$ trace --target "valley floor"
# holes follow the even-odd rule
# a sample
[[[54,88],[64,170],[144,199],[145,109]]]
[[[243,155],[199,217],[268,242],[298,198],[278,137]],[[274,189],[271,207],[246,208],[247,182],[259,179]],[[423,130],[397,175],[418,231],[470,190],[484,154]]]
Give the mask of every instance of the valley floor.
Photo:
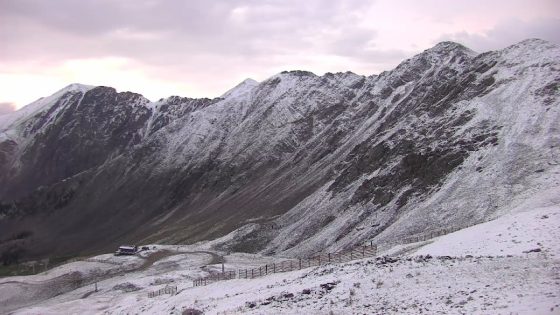
[[[135,271],[125,272],[98,282],[99,292],[93,292],[93,285],[88,285],[51,298],[41,299],[41,290],[50,290],[46,286],[34,291],[21,287],[22,283],[40,285],[57,276],[77,271],[87,273],[100,268],[117,268],[113,265],[96,262],[78,262],[35,276],[5,278],[0,280],[0,313],[9,312],[14,303],[20,303],[16,314],[181,314],[187,309],[196,309],[208,314],[488,314],[560,314],[560,234],[560,205],[544,205],[537,209],[512,214],[422,243],[398,246],[385,253],[394,255],[358,260],[343,264],[334,264],[285,273],[275,274],[256,279],[239,279],[223,281],[200,287],[192,287],[192,279],[207,274],[207,268],[219,268],[219,265],[202,267],[216,261],[216,255],[225,261],[226,269],[243,268],[265,264],[280,258],[243,254],[232,254],[221,257],[222,253],[210,253],[186,246],[176,247],[158,245],[156,250],[166,250],[168,255],[144,269],[138,269],[143,260],[137,257],[126,258],[128,264],[118,266]],[[148,294],[168,285],[177,286],[177,295],[164,294],[150,299]],[[36,294],[38,300],[26,302],[16,297],[27,294]],[[111,260],[120,259],[107,255],[96,258]]]

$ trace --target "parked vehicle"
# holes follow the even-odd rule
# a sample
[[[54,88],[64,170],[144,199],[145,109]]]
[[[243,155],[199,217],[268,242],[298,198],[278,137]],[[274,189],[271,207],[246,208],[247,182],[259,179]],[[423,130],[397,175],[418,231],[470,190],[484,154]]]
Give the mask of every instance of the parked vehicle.
[[[123,245],[119,247],[115,253],[115,256],[122,255],[135,255],[138,251],[138,247],[133,245]]]

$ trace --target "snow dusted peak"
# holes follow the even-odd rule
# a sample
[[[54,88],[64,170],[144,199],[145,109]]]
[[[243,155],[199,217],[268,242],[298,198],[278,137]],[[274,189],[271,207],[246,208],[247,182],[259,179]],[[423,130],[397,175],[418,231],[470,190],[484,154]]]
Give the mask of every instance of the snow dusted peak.
[[[433,47],[424,51],[420,55],[428,58],[435,61],[442,61],[459,57],[466,57],[470,58],[475,57],[477,53],[470,49],[458,43],[450,41],[445,41],[437,44]]]
[[[511,46],[505,48],[505,49],[497,51],[491,53],[497,56],[500,56],[505,65],[510,67],[516,65],[523,67],[529,67],[533,65],[547,68],[551,64],[557,64],[560,59],[560,46],[541,39],[527,39]]]
[[[107,100],[117,98],[113,103],[123,106],[136,106],[149,107],[150,100],[144,97],[143,95],[129,91],[119,92],[113,87],[101,86],[97,86],[88,91],[84,95],[84,99],[90,100],[91,99],[100,98],[106,100],[107,104],[112,103]]]
[[[347,72],[338,72],[334,73],[328,72],[323,75],[328,78],[337,78],[344,79],[351,78],[362,77],[350,71],[345,71]]]
[[[75,91],[80,92],[86,92],[94,88],[95,86],[81,84],[79,83],[72,83],[57,92],[58,93],[63,92],[63,93],[67,92],[71,92]]]
[[[315,77],[317,76],[313,73],[309,71],[296,70],[292,70],[290,71],[283,71],[278,75],[281,76],[286,76],[305,77]]]
[[[225,99],[239,96],[244,95],[248,93],[253,90],[257,85],[258,87],[259,82],[250,78],[248,78],[243,81],[233,88],[224,93],[224,94],[220,97]]]
[[[337,83],[342,84],[345,86],[351,87],[355,87],[364,81],[365,77],[361,75],[359,75],[349,71],[345,72],[341,72],[333,73],[327,72],[323,77],[329,80],[331,80]]]
[[[299,70],[293,70],[289,71],[283,71],[269,78],[262,83],[266,85],[276,86],[280,85],[285,86],[293,86],[299,82],[306,81],[306,80],[318,78],[318,76],[312,72]]]
[[[97,87],[95,86],[87,85],[76,83],[72,83],[47,97],[41,98],[37,101],[26,106],[23,108],[29,107],[33,107],[32,105],[37,103],[41,104],[40,107],[46,103],[57,100],[62,97],[68,93],[85,93]]]
[[[524,40],[516,44],[509,46],[502,50],[502,53],[506,54],[521,55],[529,56],[533,55],[538,52],[542,56],[547,55],[547,51],[558,51],[560,48],[560,46],[550,42],[541,39],[533,38]]]
[[[546,40],[545,40],[537,38],[531,38],[522,41],[516,44],[512,45],[505,49],[528,49],[540,47],[549,48],[553,48],[558,46]]]
[[[6,129],[12,125],[25,120],[39,113],[47,111],[55,104],[63,98],[68,97],[73,94],[84,93],[96,87],[77,83],[73,83],[56,92],[49,96],[40,98],[16,111],[2,116],[0,119],[0,130]]]
[[[444,41],[437,44],[433,47],[427,50],[434,51],[448,52],[455,51],[471,52],[472,50],[459,43],[451,41]]]
[[[249,78],[246,79],[239,84],[254,85],[258,85],[259,83],[259,82],[253,79]]]
[[[478,54],[462,45],[451,41],[446,41],[437,44],[433,47],[422,52],[400,63],[394,70],[382,72],[379,76],[379,78],[389,77],[389,81],[394,82],[390,84],[397,84],[401,81],[408,82],[417,80],[425,74],[432,72],[438,72],[442,69],[450,70],[455,72],[459,72],[467,68],[467,66]]]

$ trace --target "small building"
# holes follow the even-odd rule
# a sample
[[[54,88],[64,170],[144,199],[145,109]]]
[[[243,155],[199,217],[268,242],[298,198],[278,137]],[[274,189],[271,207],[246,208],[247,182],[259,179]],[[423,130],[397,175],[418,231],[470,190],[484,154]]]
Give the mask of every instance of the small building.
[[[115,253],[116,256],[121,255],[133,255],[137,253],[138,252],[138,248],[137,246],[129,245],[123,245],[119,247]]]

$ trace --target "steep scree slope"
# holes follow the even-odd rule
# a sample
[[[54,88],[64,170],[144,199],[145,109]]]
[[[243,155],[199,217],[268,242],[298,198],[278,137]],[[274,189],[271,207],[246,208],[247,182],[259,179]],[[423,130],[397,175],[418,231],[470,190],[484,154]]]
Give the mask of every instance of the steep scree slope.
[[[530,193],[559,185],[560,141],[559,118],[560,48],[542,40],[527,40],[502,50],[478,54],[458,44],[446,41],[400,64],[395,70],[368,77],[346,72],[320,76],[304,71],[282,72],[260,83],[248,79],[215,100],[172,97],[154,103],[133,92],[118,93],[110,87],[70,86],[11,115],[0,116],[0,239],[4,241],[25,230],[33,233],[21,242],[31,256],[66,254],[107,249],[121,242],[193,242],[230,234],[217,243],[221,249],[305,254],[319,250],[334,250],[369,239],[385,241],[447,225],[467,225],[500,215]]]

